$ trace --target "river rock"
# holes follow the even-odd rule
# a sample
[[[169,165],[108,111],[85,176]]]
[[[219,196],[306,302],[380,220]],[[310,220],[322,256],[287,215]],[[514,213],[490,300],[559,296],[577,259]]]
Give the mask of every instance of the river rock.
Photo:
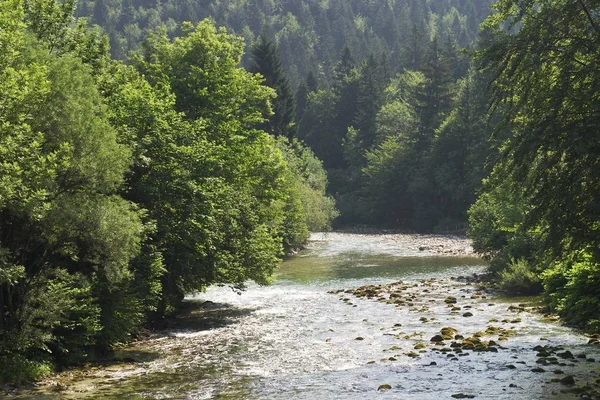
[[[449,340],[453,338],[458,331],[454,328],[450,327],[445,327],[441,329],[441,335],[444,339]]]
[[[561,358],[566,359],[574,359],[574,358],[573,354],[569,351],[568,350],[566,351],[561,353],[557,353],[556,355]]]
[[[385,391],[390,390],[392,389],[391,385],[387,384],[383,384],[379,386],[377,390],[380,391]]]
[[[566,376],[560,380],[560,383],[564,385],[574,385],[575,383],[574,377],[570,375],[569,375],[567,376]]]
[[[435,335],[429,340],[432,342],[439,343],[444,341],[444,337],[441,335]]]

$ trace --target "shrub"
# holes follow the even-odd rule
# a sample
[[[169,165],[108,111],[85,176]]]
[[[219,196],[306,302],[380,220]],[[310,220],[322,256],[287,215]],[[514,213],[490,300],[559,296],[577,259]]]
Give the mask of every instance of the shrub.
[[[548,270],[542,276],[548,302],[551,308],[557,312],[569,323],[595,333],[600,332],[600,265],[589,252],[581,251],[569,257],[558,261]]]
[[[535,272],[530,263],[526,260],[522,258],[517,260],[512,259],[506,268],[499,273],[499,285],[500,289],[510,294],[523,294],[530,295],[542,293],[543,287],[539,274]]]
[[[7,383],[19,385],[34,381],[40,380],[52,372],[51,364],[47,362],[33,361],[29,360],[24,356],[20,354],[0,355],[0,383]]]

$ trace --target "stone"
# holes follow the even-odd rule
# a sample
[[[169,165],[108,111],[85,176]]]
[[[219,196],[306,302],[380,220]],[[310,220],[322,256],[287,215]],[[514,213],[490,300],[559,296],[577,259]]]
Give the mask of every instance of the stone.
[[[566,376],[560,380],[560,383],[564,385],[574,385],[575,383],[574,377],[570,375],[569,375],[567,376]]]
[[[429,340],[432,342],[439,343],[444,341],[444,337],[441,335],[435,335]]]
[[[573,354],[569,351],[568,350],[566,351],[561,353],[557,353],[556,355],[561,358],[566,359],[572,359],[574,358]]]

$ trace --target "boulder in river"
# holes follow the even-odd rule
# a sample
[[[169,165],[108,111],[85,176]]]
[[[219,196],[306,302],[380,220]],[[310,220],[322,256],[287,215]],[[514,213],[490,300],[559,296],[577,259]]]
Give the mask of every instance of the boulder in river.
[[[574,377],[570,375],[569,375],[567,376],[566,376],[560,380],[560,383],[564,385],[574,385],[575,383]]]
[[[435,343],[439,343],[444,341],[444,337],[441,335],[434,335],[430,340],[430,341]]]

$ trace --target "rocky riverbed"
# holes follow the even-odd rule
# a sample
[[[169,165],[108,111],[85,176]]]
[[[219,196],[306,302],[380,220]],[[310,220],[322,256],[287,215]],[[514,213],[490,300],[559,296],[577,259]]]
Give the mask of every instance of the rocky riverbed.
[[[367,285],[352,289],[341,289],[329,291],[347,305],[355,308],[359,302],[379,302],[395,308],[398,314],[397,323],[382,329],[397,342],[382,351],[381,358],[370,360],[366,364],[392,364],[408,359],[442,378],[454,364],[457,369],[465,370],[465,366],[470,364],[480,371],[484,369],[494,371],[493,380],[502,382],[501,392],[514,394],[514,398],[527,398],[528,387],[523,385],[524,377],[531,376],[531,381],[539,381],[552,396],[559,398],[575,398],[600,399],[600,362],[597,336],[589,336],[586,345],[575,346],[560,341],[555,335],[544,337],[549,331],[543,327],[543,323],[558,324],[557,316],[543,313],[543,308],[537,298],[522,298],[520,303],[514,303],[507,299],[499,299],[493,289],[489,289],[480,275],[465,277],[434,278],[374,285]],[[481,381],[465,385],[464,392],[452,393],[451,398],[477,398],[481,392]],[[377,390],[386,391],[395,389],[394,383],[381,383]],[[357,342],[368,340],[366,335],[356,337]]]

